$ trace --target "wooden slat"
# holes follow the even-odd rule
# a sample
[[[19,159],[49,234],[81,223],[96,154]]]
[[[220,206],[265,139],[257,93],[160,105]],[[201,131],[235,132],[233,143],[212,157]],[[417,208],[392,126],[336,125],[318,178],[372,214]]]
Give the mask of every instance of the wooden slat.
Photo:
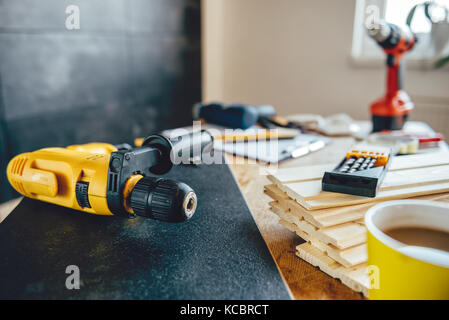
[[[363,218],[366,212],[373,204],[365,204],[353,206],[316,210],[307,210],[294,200],[291,199],[274,185],[267,185],[265,188],[265,193],[275,200],[279,201],[282,207],[289,209],[291,213],[301,218],[303,218],[312,224],[319,228],[328,227],[356,220]]]
[[[264,191],[268,195],[273,199],[279,201],[282,207],[290,210],[291,214],[297,215],[298,217],[302,218],[319,228],[329,227],[345,223],[362,219],[369,208],[376,204],[375,202],[343,207],[328,208],[316,210],[307,210],[296,202],[297,201],[291,199],[275,185],[266,185]],[[428,200],[436,200],[449,202],[449,194],[435,194],[417,197],[415,199]]]
[[[440,193],[449,192],[449,182],[444,183],[440,183],[410,187],[399,189],[380,191],[375,198],[371,198],[351,195],[344,195],[340,197],[335,197],[319,199],[307,201],[299,201],[301,205],[310,210],[315,210],[319,209],[346,206],[390,200],[407,198]]]
[[[441,165],[443,166],[438,166],[419,168],[414,169],[410,170],[402,170],[390,172],[386,174],[385,178],[380,187],[380,190],[388,190],[406,187],[424,185],[434,183],[438,183],[449,182],[449,165]]]
[[[301,217],[299,217],[296,215],[291,214],[290,210],[287,207],[287,211],[284,207],[283,209],[282,205],[277,201],[273,201],[269,203],[270,207],[282,211],[282,218],[287,221],[296,225],[302,230],[307,233],[314,236],[315,238],[315,233],[320,229],[308,222]]]
[[[268,177],[270,181],[279,185],[287,183],[315,180],[321,180],[325,171],[333,170],[337,164],[337,163],[330,164],[307,166],[279,169],[273,174]],[[426,167],[445,165],[449,165],[449,154],[446,150],[442,152],[394,157],[393,156],[389,171],[393,171]]]
[[[275,200],[286,200],[290,199],[288,195],[284,192],[280,190],[278,186],[275,184],[272,184],[264,186],[264,193],[268,195],[270,197]]]
[[[325,164],[323,165],[304,166],[302,167],[277,169],[276,173],[268,176],[268,179],[272,182],[279,185],[286,183],[314,180],[321,179],[325,171],[333,170],[337,164]]]
[[[449,182],[449,165],[442,166],[429,167],[407,170],[395,171],[387,173],[383,182],[379,189],[379,192],[389,190],[399,189],[407,187],[422,186],[431,184]],[[286,192],[288,196],[299,201],[306,201],[334,197],[343,197],[346,195],[341,193],[321,191],[322,185],[321,180],[312,180],[296,183],[291,183],[280,186],[280,189]]]
[[[366,230],[363,224],[358,220],[325,228],[319,228],[302,218],[295,215],[289,210],[285,210],[277,200],[269,203],[271,207],[278,208],[284,212],[285,216],[280,216],[285,220],[298,226],[300,229],[309,234],[314,238],[326,244],[330,244],[339,249],[344,249],[365,243],[366,239]]]
[[[359,264],[366,262],[367,258],[366,244],[361,244],[347,249],[341,250],[325,243],[315,237],[314,238],[314,233],[310,233],[298,227],[298,225],[292,221],[291,216],[282,211],[279,207],[274,206],[270,209],[280,217],[280,223],[288,229],[296,233],[300,237],[328,255],[333,259],[341,264],[346,267],[353,267]]]
[[[308,243],[303,243],[296,247],[297,251],[296,254],[302,259],[323,271],[324,272],[334,278],[339,279],[346,285],[355,291],[363,293],[363,295],[367,297],[369,284],[368,271],[365,263],[353,268],[346,268],[321,252]]]
[[[340,250],[336,248],[331,246],[331,245],[326,248],[326,253],[332,258],[346,267],[350,268],[358,265],[362,263],[366,263],[368,257],[367,250],[367,246],[365,242],[364,244],[358,245],[344,250]]]
[[[343,249],[354,246],[358,244],[366,242],[366,229],[363,224],[356,222],[351,222],[342,224],[332,227],[322,229],[318,230],[321,232],[316,232],[316,237],[324,242],[329,243],[340,249]]]
[[[357,239],[356,243],[360,242],[364,245],[345,247],[349,244],[341,241],[338,248],[335,239],[346,240],[352,235],[362,236],[364,227],[362,222],[366,211],[380,200],[396,199],[413,197],[416,199],[445,201],[449,202],[449,194],[439,192],[449,192],[449,174],[447,170],[449,163],[449,153],[445,152],[393,158],[388,175],[385,179],[380,191],[382,198],[378,199],[350,196],[347,200],[345,195],[341,195],[345,198],[346,204],[332,202],[332,197],[309,200],[309,205],[306,209],[297,201],[292,198],[288,186],[294,183],[301,182],[321,181],[324,171],[333,169],[336,164],[284,169],[279,170],[268,179],[276,185],[265,186],[264,192],[278,203],[270,203],[273,207],[277,206],[280,218],[279,222],[288,229],[292,230],[308,242],[297,246],[297,256],[317,267],[334,278],[340,279],[347,286],[367,296],[369,280],[366,263],[362,263],[352,267],[344,267],[358,262],[353,257],[361,257],[360,253],[367,251],[364,238]],[[423,170],[417,169],[421,177],[413,176],[403,170],[408,170],[417,168],[428,168]],[[408,191],[397,193],[405,187]],[[438,166],[447,166],[443,170]],[[435,166],[435,170],[429,168]]]
[[[312,241],[297,246],[297,254],[300,258],[317,267],[332,277],[339,279],[347,286],[356,291],[361,292],[367,297],[368,291],[369,279],[367,273],[366,263],[363,263],[350,268],[346,267],[342,264],[332,257],[332,251],[331,253],[327,247],[327,251],[317,247],[323,244],[317,244]],[[434,200],[445,201],[449,201],[449,194],[433,196]],[[299,228],[294,228],[294,225],[288,222],[280,220],[281,224],[285,226],[289,229],[297,232]],[[307,238],[307,233],[303,233],[299,235],[302,237]],[[359,250],[363,250],[363,248],[359,248]]]
[[[312,238],[308,234],[297,227],[296,225],[281,218],[280,217],[279,222],[279,223],[286,228],[297,235],[302,239],[306,241],[316,248],[317,249],[321,251],[322,253],[327,254],[326,251],[327,251],[325,245],[319,241],[316,240]]]
[[[449,152],[445,151],[441,151],[439,152],[410,155],[393,157],[389,170],[392,171],[411,169],[426,167],[436,166],[449,164]]]

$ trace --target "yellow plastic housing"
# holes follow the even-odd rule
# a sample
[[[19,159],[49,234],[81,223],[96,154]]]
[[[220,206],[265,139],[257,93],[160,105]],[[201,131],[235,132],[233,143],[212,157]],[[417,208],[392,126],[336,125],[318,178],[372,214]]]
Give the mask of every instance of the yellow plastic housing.
[[[92,153],[99,154],[110,154],[113,152],[117,151],[117,148],[113,145],[106,143],[94,142],[92,143],[85,144],[79,145],[72,145],[67,147],[67,149],[76,151]]]
[[[103,144],[96,144],[89,147],[75,146],[67,148],[47,148],[28,153],[21,154],[13,158],[9,163],[7,169],[7,176],[10,183],[17,191],[27,197],[59,205],[94,214],[105,215],[113,215],[108,207],[106,198],[108,170],[109,164],[111,145]],[[89,182],[88,195],[91,208],[79,206],[76,197],[75,187],[78,181]],[[99,147],[103,148],[104,152],[96,153],[93,150]]]

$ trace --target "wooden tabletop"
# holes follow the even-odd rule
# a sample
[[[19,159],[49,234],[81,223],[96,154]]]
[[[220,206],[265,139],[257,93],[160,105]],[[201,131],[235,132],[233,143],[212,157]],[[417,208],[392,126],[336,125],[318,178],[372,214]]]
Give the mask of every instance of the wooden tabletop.
[[[278,217],[270,211],[268,203],[273,200],[263,193],[263,186],[271,183],[261,172],[262,164],[247,164],[248,160],[227,155],[226,159],[235,177],[238,182],[260,231],[293,298],[298,299],[363,299],[362,295],[353,291],[337,280],[332,278],[323,272],[304,261],[295,255],[295,247],[305,241],[278,223]],[[351,138],[337,138],[332,140],[331,144],[319,151],[300,158],[288,160],[279,164],[279,168],[302,166],[317,164],[336,163],[344,157],[347,151],[355,141]]]
[[[362,295],[353,291],[347,287],[296,256],[295,247],[303,241],[296,235],[279,224],[277,216],[269,210],[268,202],[272,200],[263,193],[263,186],[270,183],[265,175],[261,174],[260,169],[265,166],[261,164],[248,164],[248,160],[227,155],[226,159],[246,199],[258,227],[268,247],[291,294],[294,299],[363,299]],[[280,168],[330,163],[339,161],[354,142],[353,138],[337,138],[332,140],[331,144],[321,150],[303,157],[282,162],[279,166]],[[0,205],[0,222],[20,203],[21,197]]]

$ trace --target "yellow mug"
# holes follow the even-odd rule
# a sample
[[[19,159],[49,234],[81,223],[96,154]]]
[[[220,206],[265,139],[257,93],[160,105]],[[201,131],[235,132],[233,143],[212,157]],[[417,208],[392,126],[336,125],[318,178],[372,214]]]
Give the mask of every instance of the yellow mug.
[[[369,299],[449,299],[449,252],[434,249],[415,246],[409,246],[390,237],[383,231],[391,228],[404,227],[420,227],[449,232],[449,204],[420,200],[400,200],[381,203],[369,209],[365,217],[365,224],[367,228],[368,260],[368,273],[370,281]]]

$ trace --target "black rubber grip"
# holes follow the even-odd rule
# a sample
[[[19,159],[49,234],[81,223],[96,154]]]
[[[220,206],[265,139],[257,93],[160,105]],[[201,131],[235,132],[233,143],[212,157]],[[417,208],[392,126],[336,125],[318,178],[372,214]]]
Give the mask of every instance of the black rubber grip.
[[[84,207],[91,208],[91,206],[89,200],[88,193],[89,183],[87,182],[80,181],[76,183],[76,185],[75,192],[77,201],[80,207]]]
[[[151,202],[151,199],[147,199],[152,195],[152,191],[155,187],[159,179],[149,179],[141,178],[136,184],[133,189],[131,196],[130,203],[135,215],[144,216],[149,218],[153,218],[152,210],[152,206],[149,206],[148,203]]]
[[[196,206],[196,196],[194,192],[189,186],[184,183],[169,179],[152,177],[144,177],[137,182],[131,193],[130,203],[133,210],[134,214],[145,217],[161,221],[170,222],[182,222],[188,220],[194,213]],[[188,206],[190,198],[193,202],[192,205],[193,209]]]

